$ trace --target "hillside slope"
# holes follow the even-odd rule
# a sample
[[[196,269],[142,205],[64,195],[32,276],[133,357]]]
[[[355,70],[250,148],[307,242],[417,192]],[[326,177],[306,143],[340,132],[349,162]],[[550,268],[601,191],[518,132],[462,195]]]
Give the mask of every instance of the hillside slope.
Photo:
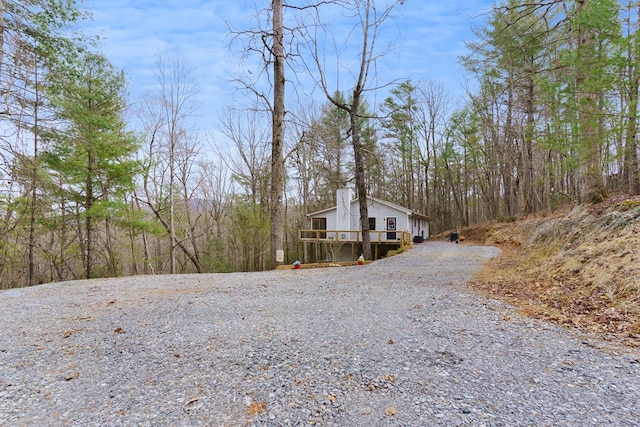
[[[553,321],[612,339],[622,339],[627,345],[640,346],[640,198],[616,197],[597,205],[579,206],[558,216],[523,220],[508,224],[499,224],[462,231],[468,239],[498,246],[503,250],[503,255],[488,264],[483,272],[472,286],[487,295],[508,301],[518,307],[523,314]]]

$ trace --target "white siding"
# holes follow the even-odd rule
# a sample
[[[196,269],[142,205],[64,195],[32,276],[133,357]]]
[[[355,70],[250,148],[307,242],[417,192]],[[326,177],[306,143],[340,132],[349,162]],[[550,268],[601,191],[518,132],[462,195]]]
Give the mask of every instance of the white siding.
[[[337,211],[333,210],[329,212],[328,212],[324,215],[327,219],[327,229],[336,229],[337,222],[336,217],[336,212]]]
[[[408,214],[406,211],[399,210],[392,207],[377,202],[373,200],[368,200],[368,212],[369,218],[376,218],[376,230],[386,230],[386,218],[391,217],[396,217],[396,231],[409,231]],[[351,203],[351,229],[358,230],[360,229],[360,225],[359,202],[356,200]]]
[[[425,239],[429,239],[429,224],[427,220],[419,218],[411,218],[411,233],[412,237],[415,236],[420,236]]]
[[[387,218],[392,217],[396,219],[396,232],[400,232],[404,231],[409,232],[412,236],[421,236],[426,239],[429,238],[429,225],[427,220],[423,218],[414,218],[410,210],[390,204],[383,203],[373,199],[368,199],[368,210],[369,218],[375,218],[375,231],[386,231],[387,227]],[[353,240],[357,239],[357,233],[361,228],[360,224],[359,201],[356,199],[351,201],[348,205],[348,215],[343,203],[351,197],[351,190],[339,190],[337,194],[338,200],[338,205],[332,209],[320,212],[313,216],[316,218],[326,218],[328,230],[355,230],[351,233],[341,233],[340,236],[335,236],[334,233],[327,233],[327,238],[335,238]]]

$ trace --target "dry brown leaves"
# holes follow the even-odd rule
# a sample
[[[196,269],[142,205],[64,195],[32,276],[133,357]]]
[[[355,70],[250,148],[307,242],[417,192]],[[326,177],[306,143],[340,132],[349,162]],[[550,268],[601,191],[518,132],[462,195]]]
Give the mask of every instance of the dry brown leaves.
[[[556,322],[569,327],[573,327],[611,339],[615,337],[632,346],[640,346],[640,232],[640,222],[633,218],[621,232],[618,226],[615,232],[593,226],[601,215],[616,209],[622,210],[640,205],[640,201],[615,198],[599,206],[586,208],[590,215],[584,215],[575,234],[577,238],[556,249],[547,245],[526,245],[519,247],[508,243],[516,241],[526,242],[528,238],[522,231],[535,228],[517,223],[499,225],[499,239],[507,244],[499,245],[503,252],[499,257],[487,263],[484,270],[471,285],[477,290],[487,295],[507,301],[517,307],[522,314]],[[492,234],[490,227],[483,227],[483,233]],[[541,219],[536,219],[534,223],[539,224]]]
[[[253,416],[257,416],[258,415],[266,410],[266,403],[264,402],[250,402],[248,410],[249,414]]]

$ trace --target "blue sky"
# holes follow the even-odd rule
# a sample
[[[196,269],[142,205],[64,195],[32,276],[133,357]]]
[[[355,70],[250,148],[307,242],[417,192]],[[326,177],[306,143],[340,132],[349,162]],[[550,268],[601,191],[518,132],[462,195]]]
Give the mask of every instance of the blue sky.
[[[237,29],[248,29],[257,27],[257,11],[271,5],[268,0],[85,0],[85,7],[93,12],[93,21],[87,29],[103,36],[103,52],[117,66],[125,70],[130,82],[130,91],[134,100],[143,92],[153,87],[157,56],[172,48],[178,50],[193,70],[201,91],[200,128],[215,127],[226,107],[233,102],[233,89],[228,80],[240,69],[238,47],[230,48],[228,24]],[[386,38],[380,41],[381,45],[389,43],[394,48],[379,65],[379,81],[411,78],[414,82],[431,80],[440,83],[453,99],[459,99],[462,95],[463,70],[457,62],[460,55],[466,52],[464,42],[474,38],[470,28],[481,26],[494,2],[487,0],[434,1],[420,0],[406,0],[403,6],[398,6],[384,33]],[[316,93],[313,98],[323,102],[321,94]]]

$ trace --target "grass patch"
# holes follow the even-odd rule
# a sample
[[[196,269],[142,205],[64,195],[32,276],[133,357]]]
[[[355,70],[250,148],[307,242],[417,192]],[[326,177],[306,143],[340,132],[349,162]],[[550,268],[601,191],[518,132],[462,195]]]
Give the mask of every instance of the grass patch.
[[[630,199],[622,202],[619,206],[620,211],[624,211],[623,212],[631,210],[636,208],[640,206],[640,199]]]
[[[386,258],[394,256],[401,254],[406,251],[405,247],[400,247],[399,249],[395,250],[389,250],[386,254]]]

